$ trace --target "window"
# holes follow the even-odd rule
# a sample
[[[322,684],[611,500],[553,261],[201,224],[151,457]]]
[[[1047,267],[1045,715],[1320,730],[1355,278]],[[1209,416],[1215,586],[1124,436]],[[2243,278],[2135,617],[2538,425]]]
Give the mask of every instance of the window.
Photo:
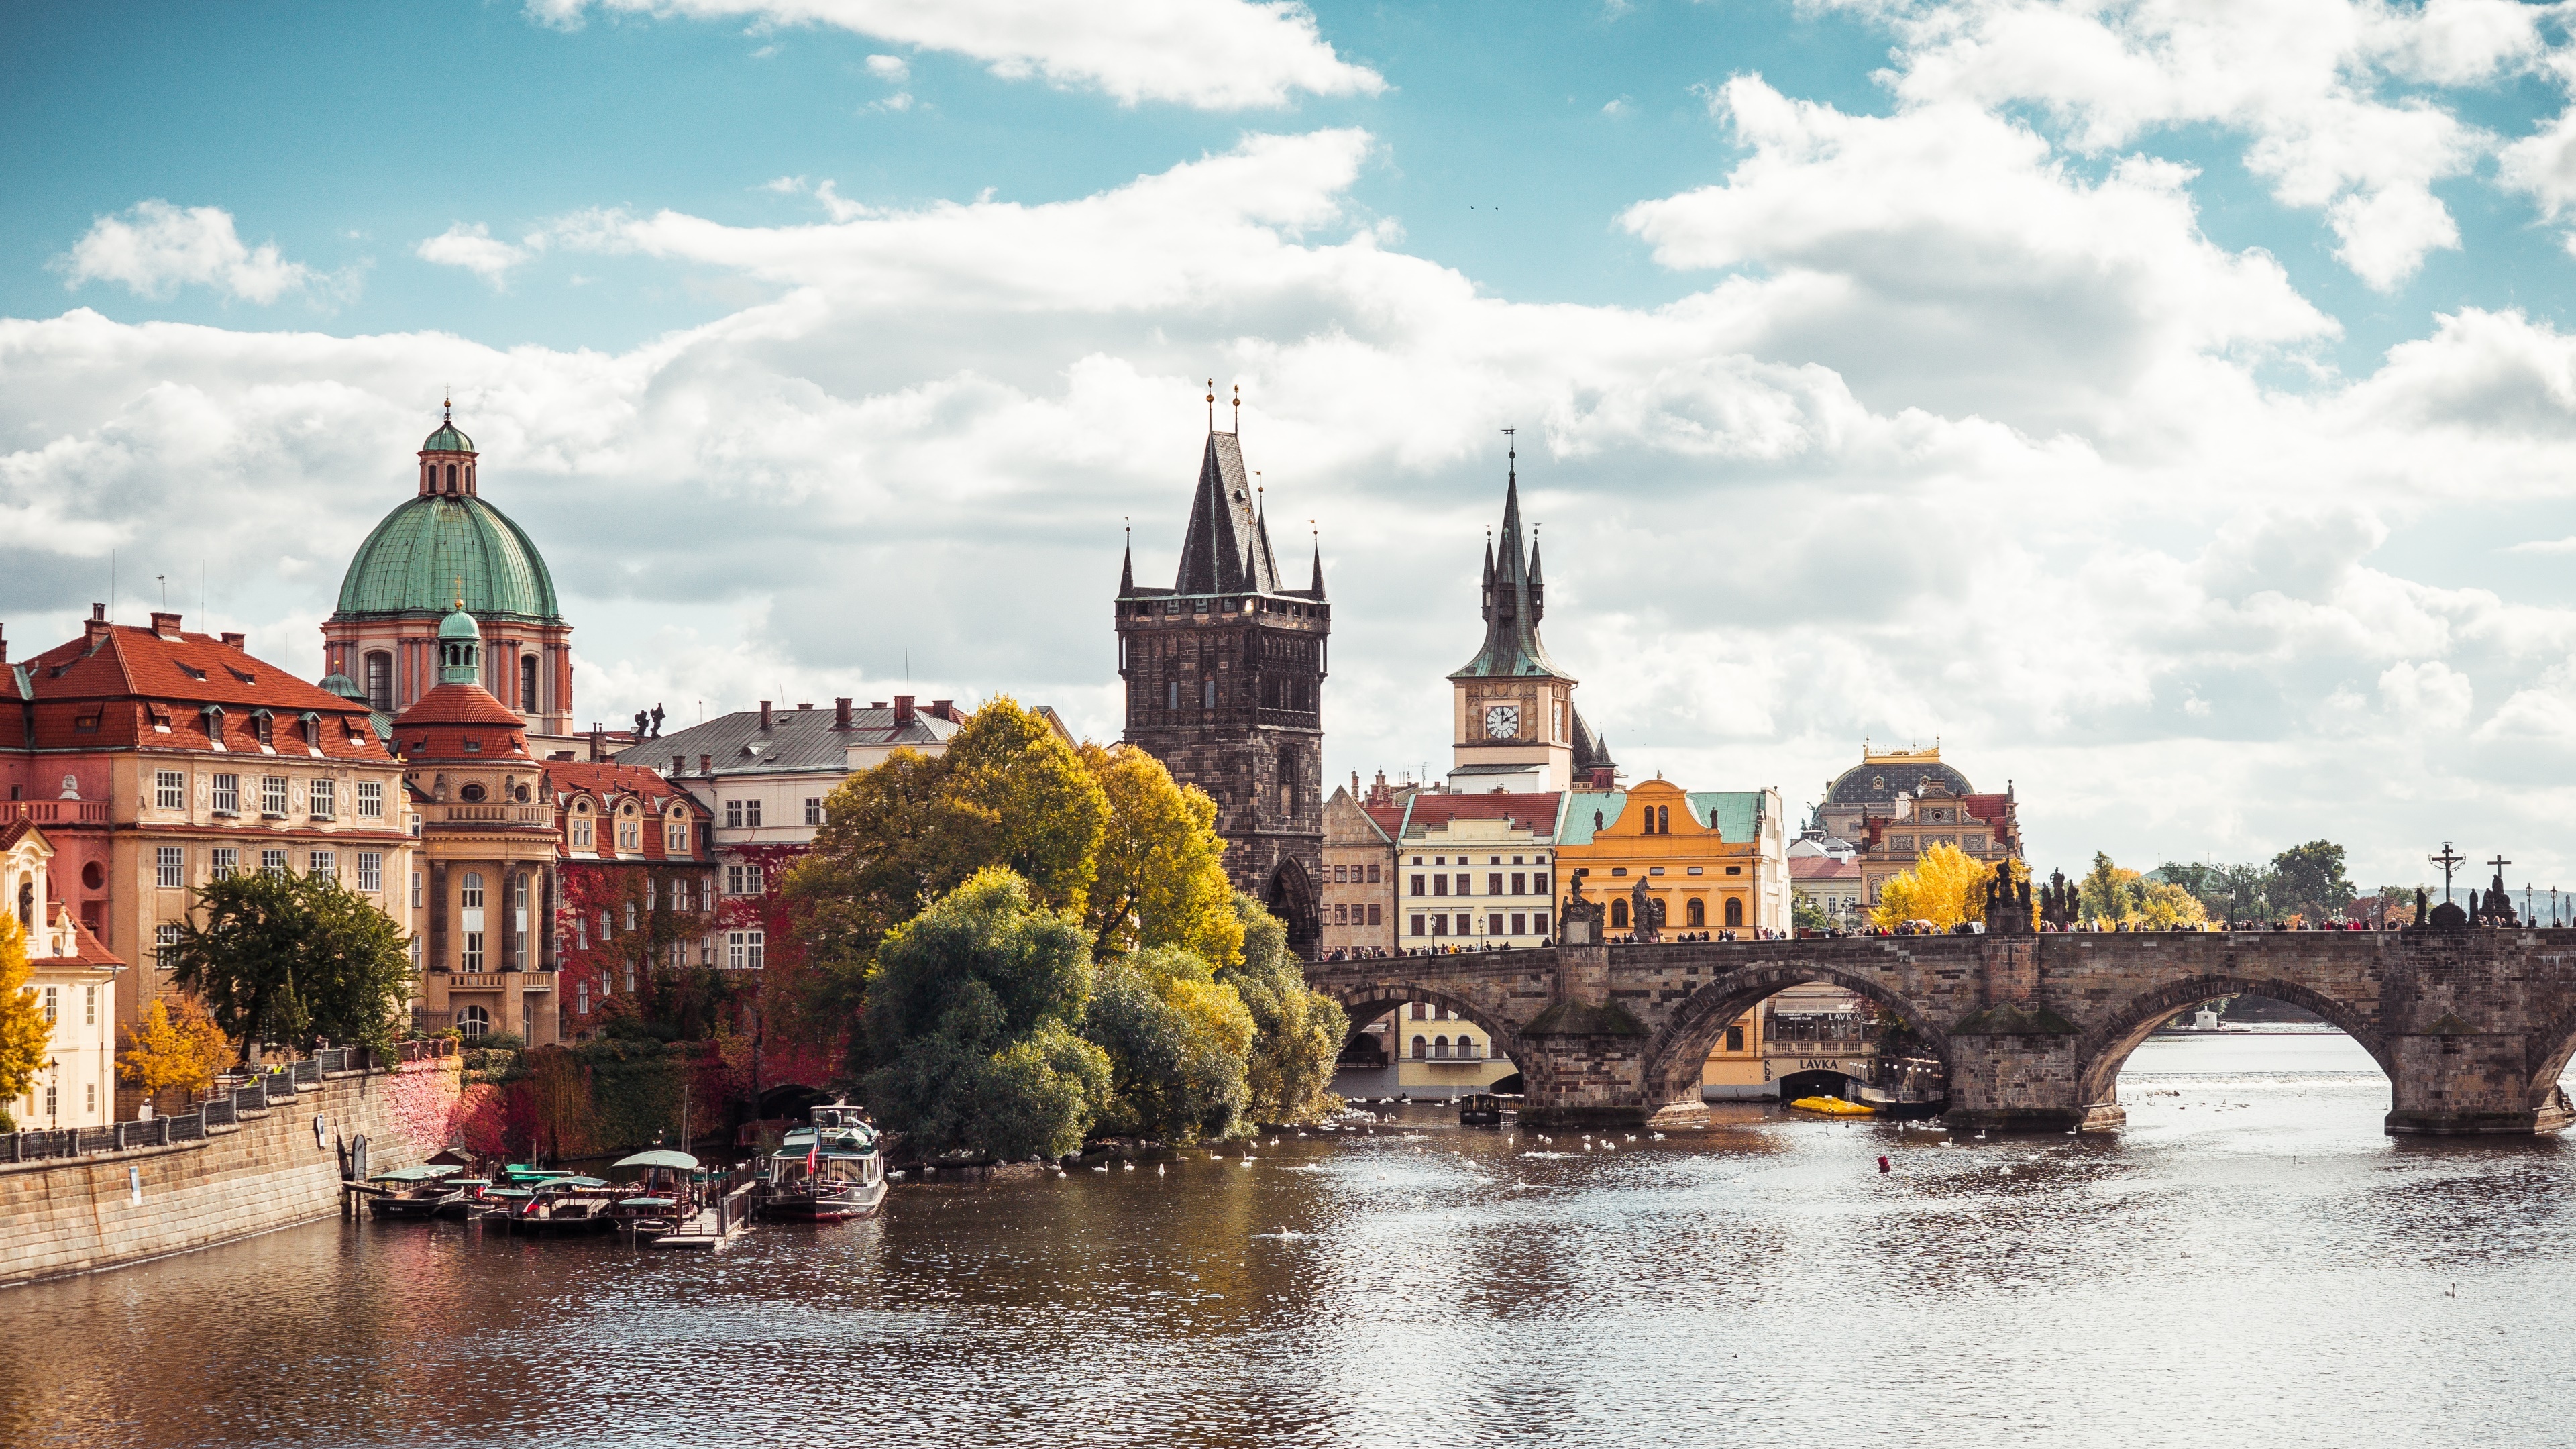
[[[461,967],[467,974],[478,974],[483,970],[485,962],[484,937],[486,933],[479,931],[469,931],[462,934],[463,941]]]
[[[1410,934],[1417,937],[1423,936],[1426,932],[1425,923],[1426,918],[1421,914],[1415,914],[1410,917]]]
[[[1504,895],[1503,884],[1503,875],[1499,873],[1488,873],[1488,880],[1487,895]]]
[[[410,876],[410,904],[413,909],[419,909],[423,903],[423,874],[415,870]]]
[[[1471,877],[1465,873],[1459,873],[1456,878],[1457,888],[1456,893],[1461,896],[1471,895]]]
[[[821,797],[806,797],[803,802],[804,808],[804,825],[811,827],[819,827],[824,823],[823,802]]]
[[[688,853],[688,830],[684,818],[666,825],[664,853],[669,856],[680,856]]]
[[[760,828],[763,823],[763,802],[756,798],[743,800],[745,828]]]
[[[383,783],[378,781],[362,781],[356,785],[357,813],[361,819],[383,819]]]
[[[729,969],[744,970],[763,969],[765,942],[765,932],[761,930],[729,931],[727,941],[727,965]]]
[[[1425,876],[1418,874],[1411,876],[1411,895],[1418,896],[1425,894]]]
[[[644,910],[653,911],[658,909],[658,882],[656,878],[648,876],[645,881],[645,889]]]
[[[215,813],[228,815],[237,814],[239,810],[239,792],[240,776],[233,774],[216,774],[211,777],[211,808]]]
[[[1214,708],[1216,703],[1216,686],[1213,677],[1203,681],[1203,691],[1202,708]]]
[[[180,810],[185,808],[185,778],[180,771],[155,771],[155,807],[164,810]]]
[[[1744,923],[1743,903],[1741,897],[1729,897],[1725,904],[1724,919],[1727,927],[1741,927]]]
[[[368,654],[364,659],[365,691],[369,706],[372,710],[391,713],[394,709],[392,655],[378,652]]]
[[[599,934],[603,943],[613,938],[613,924],[610,912],[604,909],[599,912],[597,917]]]
[[[1412,1045],[1412,1054],[1417,1059],[1425,1059],[1428,1055],[1428,1047],[1427,1040],[1423,1037],[1418,1035],[1413,1038]]]
[[[309,783],[309,815],[311,819],[324,820],[336,818],[336,792],[335,781],[328,779],[315,779]]]
[[[571,830],[573,847],[577,849],[589,849],[594,845],[593,824],[589,819],[577,817],[573,822]]]
[[[283,818],[288,810],[288,781],[286,777],[272,777],[262,777],[261,807],[263,816]]]
[[[631,932],[637,929],[638,913],[636,902],[631,899],[624,903],[624,925],[626,930]]]
[[[1380,872],[1380,866],[1376,864],[1371,864],[1366,867],[1366,883],[1371,884],[1381,883]]]
[[[58,1087],[49,1084],[45,1089],[45,1113],[49,1119],[58,1116]]]
[[[466,1005],[457,1012],[456,1028],[461,1035],[470,1038],[477,1038],[488,1034],[492,1028],[488,1009],[479,1005]]]
[[[176,969],[175,952],[179,943],[180,929],[176,923],[163,923],[156,926],[154,932],[154,955],[156,968],[165,971]]]
[[[481,803],[486,799],[487,793],[484,786],[479,783],[466,783],[459,790],[459,800],[468,803]]]
[[[1488,918],[1487,935],[1504,935],[1504,917],[1501,913],[1489,913]]]
[[[43,998],[42,1013],[45,1021],[49,1026],[57,1022],[59,1011],[59,987],[48,986],[43,989]]]
[[[586,917],[574,916],[574,924],[576,949],[587,950],[589,946],[589,939]]]
[[[1542,936],[1547,935],[1549,929],[1547,912],[1532,913],[1531,920],[1531,934]]]
[[[1366,907],[1367,915],[1366,925],[1376,926],[1381,924],[1381,906],[1377,904],[1371,904]]]
[[[88,985],[84,990],[84,1025],[95,1025],[97,1018],[97,987]],[[93,1111],[95,1105],[93,1100],[92,1105]]]
[[[378,852],[359,852],[356,857],[357,873],[357,887],[361,892],[376,893],[383,889],[382,854]]]
[[[726,869],[726,893],[733,896],[758,895],[762,890],[761,868],[756,865],[729,865]]]
[[[640,852],[640,823],[631,819],[621,819],[617,826],[617,839],[618,849],[622,852],[631,853]]]
[[[538,659],[532,654],[525,654],[519,658],[519,683],[517,707],[521,713],[534,713],[538,707]]]
[[[1434,896],[1444,896],[1448,894],[1449,877],[1446,873],[1431,876],[1431,882]]]
[[[1445,1034],[1435,1038],[1433,1044],[1433,1055],[1435,1059],[1448,1059],[1451,1055],[1451,1047],[1450,1040]]]
[[[231,847],[215,847],[209,853],[209,872],[212,877],[218,879],[230,877],[239,870],[239,850]]]
[[[1629,924],[1629,903],[1623,898],[1614,898],[1611,903],[1611,924],[1612,928],[1625,929]]]
[[[1518,936],[1527,934],[1526,916],[1521,913],[1516,913],[1511,916],[1511,928],[1509,935]]]
[[[180,847],[164,846],[155,848],[156,888],[178,888],[184,886],[184,850]]]
[[[268,875],[283,878],[287,873],[287,852],[282,849],[262,849],[261,854],[261,870]]]
[[[324,850],[309,851],[308,874],[317,879],[336,879],[336,852]]]
[[[1740,1052],[1745,1050],[1745,1029],[1739,1025],[1729,1027],[1726,1032],[1726,1050],[1730,1052]]]
[[[1448,925],[1449,917],[1444,913],[1434,913],[1430,918],[1433,936],[1445,936],[1448,932]]]
[[[590,984],[586,981],[579,984],[577,995],[578,1004],[577,1008],[578,1014],[587,1015],[591,1012]]]
[[[1692,898],[1685,905],[1685,925],[1692,928],[1702,927],[1706,925],[1706,915],[1704,902],[1697,898]]]
[[[726,828],[731,829],[743,828],[743,801],[739,799],[730,799],[725,802],[726,814]]]

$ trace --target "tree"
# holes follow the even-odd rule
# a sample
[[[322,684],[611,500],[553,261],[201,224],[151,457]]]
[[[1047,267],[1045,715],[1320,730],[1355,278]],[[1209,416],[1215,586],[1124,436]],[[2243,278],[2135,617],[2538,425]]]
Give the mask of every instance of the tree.
[[[1086,913],[1095,958],[1103,959],[1143,947],[1172,944],[1185,947],[1219,970],[1241,962],[1244,928],[1234,909],[1232,888],[1221,863],[1226,842],[1215,832],[1216,803],[1197,786],[1176,784],[1163,764],[1142,749],[1124,745],[1106,748],[1086,743],[1079,755],[1102,791],[1108,810]]]
[[[36,993],[30,984],[32,968],[27,954],[25,932],[12,913],[0,911],[0,1131],[16,1130],[6,1105],[27,1094],[37,1072],[45,1067],[50,1033]]]
[[[2355,899],[2354,885],[2345,877],[2345,852],[2342,846],[2320,839],[2287,849],[2274,857],[2272,899],[2279,908],[2316,920],[2341,918]]]
[[[960,855],[982,866],[1002,866],[1023,878],[1037,903],[1051,910],[1081,905],[1089,895],[1110,807],[1099,785],[1076,752],[1041,716],[1023,709],[1009,697],[998,697],[976,711],[951,739],[942,760],[947,769],[937,822]]]
[[[2152,876],[2117,866],[2106,853],[2096,852],[2092,868],[2078,883],[2081,913],[2104,926],[2126,925],[2133,930],[2162,930],[2178,925],[2196,925],[2208,920],[2208,910],[2190,888],[2172,879],[2168,872],[2178,871],[2206,884],[2211,868],[2163,866]]]
[[[1241,964],[1216,972],[1216,981],[1232,986],[1253,1020],[1254,1034],[1247,1064],[1248,1115],[1257,1123],[1289,1123],[1316,1120],[1342,1105],[1330,1090],[1335,1063],[1349,1035],[1348,1017],[1338,1003],[1306,986],[1300,962],[1288,948],[1285,927],[1251,896],[1236,892],[1232,907],[1243,927],[1244,950]]]
[[[1085,1014],[1084,1037],[1105,1051],[1111,1066],[1111,1094],[1098,1126],[1104,1130],[1175,1142],[1238,1136],[1247,1099],[1247,1057],[1255,1035],[1254,1019],[1232,987],[1215,982],[1206,961],[1181,947],[1151,947],[1101,967]]]
[[[1919,854],[1913,868],[1885,881],[1871,916],[1874,925],[1886,928],[1917,920],[1928,921],[1935,929],[1946,930],[1962,922],[1983,920],[1985,890],[1991,875],[1990,868],[1953,845],[1940,843]]]
[[[191,995],[177,994],[156,998],[140,1023],[126,1034],[126,1043],[117,1060],[119,1078],[154,1098],[171,1089],[201,1090],[210,1085],[214,1074],[233,1053],[232,1045],[202,1003]]]
[[[877,1068],[866,1076],[867,1099],[927,1156],[968,1150],[1009,1159],[1074,1151],[1109,1100],[1111,1071],[1107,1055],[1075,1033],[1091,989],[1092,971],[1083,930],[1069,914],[1042,907],[1030,885],[1010,869],[985,869],[885,938],[868,984],[867,1036]]]
[[[1826,931],[1835,928],[1831,917],[1809,897],[1801,893],[1793,893],[1793,927],[1805,930]]]
[[[204,922],[183,921],[169,955],[176,983],[201,997],[224,1034],[240,1041],[247,1062],[262,1042],[280,1042],[307,1049],[323,1037],[387,1050],[413,979],[400,930],[367,900],[332,880],[257,872],[219,878],[198,889],[195,902]]]

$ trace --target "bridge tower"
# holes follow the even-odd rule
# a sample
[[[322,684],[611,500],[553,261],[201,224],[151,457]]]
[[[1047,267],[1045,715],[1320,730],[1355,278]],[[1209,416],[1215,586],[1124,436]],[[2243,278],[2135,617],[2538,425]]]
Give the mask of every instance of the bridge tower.
[[[1263,491],[1245,465],[1237,432],[1208,431],[1175,583],[1170,589],[1137,585],[1130,545],[1114,606],[1125,703],[1125,741],[1149,751],[1182,783],[1197,785],[1217,802],[1227,873],[1236,887],[1259,898],[1286,924],[1291,947],[1310,960],[1317,954],[1322,847],[1321,692],[1327,671],[1330,618],[1317,541],[1309,586],[1299,591],[1284,586],[1267,531]]]

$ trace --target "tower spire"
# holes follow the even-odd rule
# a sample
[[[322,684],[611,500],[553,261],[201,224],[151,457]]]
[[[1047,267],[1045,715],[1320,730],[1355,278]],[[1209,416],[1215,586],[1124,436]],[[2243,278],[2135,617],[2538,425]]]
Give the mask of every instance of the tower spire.
[[[1132,558],[1132,515],[1125,518],[1125,541],[1122,552],[1122,574],[1120,584],[1120,598],[1130,597],[1134,592]]]
[[[1326,598],[1320,558],[1320,534],[1314,519],[1309,519],[1313,550],[1311,580],[1308,596],[1319,603]]]

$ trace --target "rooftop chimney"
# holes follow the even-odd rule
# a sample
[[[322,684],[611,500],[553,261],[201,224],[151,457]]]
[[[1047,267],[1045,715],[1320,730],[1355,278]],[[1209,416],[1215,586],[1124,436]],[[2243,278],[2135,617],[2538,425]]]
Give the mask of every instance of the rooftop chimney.
[[[606,731],[603,725],[595,721],[588,734],[589,763],[602,763],[605,758],[604,746]]]
[[[760,728],[763,733],[769,732],[773,725],[773,712],[772,701],[762,699],[759,703],[759,714]]]
[[[685,773],[685,755],[673,755],[671,759],[670,776],[676,777]]]
[[[5,663],[7,659],[7,647],[5,637],[5,626],[0,626],[0,663]]]
[[[109,632],[111,627],[106,618],[105,605],[94,603],[91,616],[85,623],[85,638],[93,643]]]
[[[1612,769],[1596,768],[1590,772],[1590,788],[1596,791],[1608,791],[1614,788]]]
[[[702,753],[699,756],[699,773],[703,776],[712,776],[712,754]]]
[[[835,699],[835,728],[839,730],[849,730],[852,726],[852,700],[847,697],[840,697]],[[5,653],[0,651],[0,657],[5,657]]]
[[[870,709],[884,709],[889,707],[887,701],[871,701]]]
[[[220,636],[222,643],[237,650],[245,649],[245,635],[237,631],[225,631]]]
[[[898,729],[914,723],[915,713],[915,696],[898,695],[894,697],[894,724]]]
[[[809,702],[800,702],[797,706],[798,711],[810,711],[815,707]]]
[[[956,711],[952,700],[933,700],[929,711],[934,717],[962,723],[962,718]]]
[[[178,640],[181,634],[182,614],[171,612],[154,611],[151,615],[153,632],[158,636],[166,640]]]

